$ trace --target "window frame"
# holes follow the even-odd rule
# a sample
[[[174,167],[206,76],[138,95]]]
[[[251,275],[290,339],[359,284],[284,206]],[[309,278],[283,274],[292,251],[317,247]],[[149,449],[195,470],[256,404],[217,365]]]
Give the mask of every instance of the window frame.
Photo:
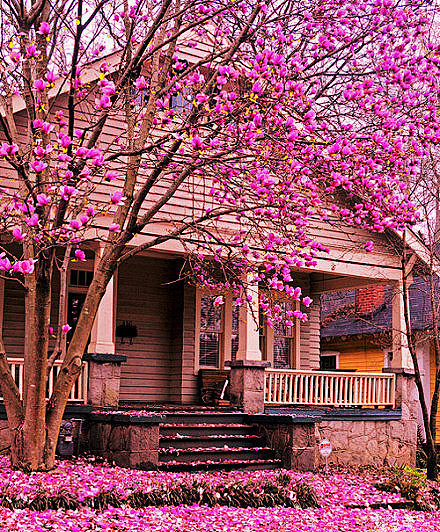
[[[339,358],[340,352],[338,351],[321,351],[320,354],[320,360],[321,358],[330,357],[335,357],[336,363],[336,368],[333,370],[328,370],[330,371],[334,371],[339,370]],[[324,371],[326,371],[326,369],[321,370]]]
[[[271,368],[276,369],[274,363],[274,340],[276,336],[275,333],[274,328],[268,326],[266,318],[264,316],[262,327],[263,334],[260,334],[260,348],[262,352],[262,360],[270,362]],[[283,369],[300,369],[300,320],[294,317],[292,329],[291,344],[289,356],[289,367]],[[290,302],[295,303],[293,306],[293,310],[299,310],[299,301],[294,301],[281,295],[271,293],[269,297],[278,302]],[[259,292],[261,293],[268,293],[267,289]]]
[[[195,338],[194,361],[194,374],[198,373],[199,369],[225,369],[225,362],[231,360],[232,346],[232,312],[234,296],[230,293],[225,293],[213,292],[207,289],[197,288],[196,293],[195,324]],[[219,344],[219,350],[218,363],[217,367],[211,366],[200,365],[200,345],[201,323],[201,302],[203,297],[207,296],[214,297],[218,297],[219,295],[223,296],[225,302],[221,305],[222,309],[222,327],[221,338]]]

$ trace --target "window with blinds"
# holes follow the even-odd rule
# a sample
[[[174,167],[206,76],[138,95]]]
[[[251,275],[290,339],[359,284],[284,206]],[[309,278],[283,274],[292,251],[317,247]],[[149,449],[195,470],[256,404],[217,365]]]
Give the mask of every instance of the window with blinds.
[[[200,312],[200,334],[199,365],[202,367],[219,367],[219,357],[222,340],[223,330],[223,306],[214,305],[215,296],[206,295],[201,297]]]
[[[235,362],[239,345],[239,307],[235,305],[235,302],[233,302],[232,311],[232,324],[231,347],[231,360]]]
[[[294,327],[288,327],[285,322],[287,318],[287,314],[289,311],[293,311],[293,304],[289,301],[279,302],[281,309],[280,315],[282,316],[282,320],[274,324],[273,333],[273,360],[274,368],[279,369],[287,369],[291,367],[291,357],[294,335]]]

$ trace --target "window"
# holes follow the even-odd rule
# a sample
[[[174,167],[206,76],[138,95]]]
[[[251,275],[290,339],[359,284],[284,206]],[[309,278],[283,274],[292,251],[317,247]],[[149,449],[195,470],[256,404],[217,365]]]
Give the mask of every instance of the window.
[[[280,314],[283,318],[281,321],[274,324],[273,333],[273,367],[276,369],[287,369],[292,367],[292,355],[294,335],[294,326],[287,326],[285,321],[288,316],[287,315],[288,311],[293,311],[293,304],[289,301],[284,301],[279,303],[281,310]]]
[[[87,291],[93,279],[93,269],[71,269],[70,271],[68,292],[67,301],[67,314],[66,312],[67,322],[71,327],[67,334],[67,343],[69,343],[73,335],[75,329],[86,297]]]
[[[180,114],[184,116],[188,115],[192,107],[192,101],[190,91],[186,86],[181,91],[176,93],[172,94],[170,101],[170,108],[174,110],[175,112]]]
[[[276,303],[280,309],[278,313],[282,318],[282,320],[274,324],[273,328],[268,326],[264,315],[260,310],[260,349],[262,353],[263,359],[269,361],[274,369],[290,369],[298,366],[299,346],[299,324],[296,318],[290,317],[290,313],[296,309],[296,302],[283,300]],[[293,323],[291,326],[286,325],[286,321],[290,318]]]
[[[91,284],[93,277],[93,272],[88,270],[82,270],[72,269],[70,273],[70,286],[76,287],[87,288]]]
[[[199,365],[205,367],[219,367],[220,355],[220,351],[222,342],[223,330],[223,305],[213,305],[217,296],[207,295],[202,295],[200,305],[200,331],[199,354]]]
[[[325,351],[320,353],[320,370],[335,370],[339,368],[339,352]]]
[[[199,291],[197,298],[197,303],[196,310],[197,314],[196,325],[196,338],[195,369],[202,368],[214,368],[223,369],[225,366],[225,361],[236,360],[239,346],[239,330],[240,308],[234,304],[234,298],[231,293],[223,295],[223,303],[219,305],[214,305],[215,300],[219,294],[215,293]]]
[[[234,301],[232,308],[232,323],[231,346],[231,359],[232,361],[236,360],[239,344],[239,308]]]

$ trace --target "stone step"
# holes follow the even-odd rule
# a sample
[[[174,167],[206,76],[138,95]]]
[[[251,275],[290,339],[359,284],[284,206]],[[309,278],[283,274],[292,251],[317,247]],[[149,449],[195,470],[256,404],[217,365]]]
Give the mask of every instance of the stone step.
[[[221,437],[225,435],[230,436],[237,435],[235,436],[256,435],[256,428],[246,424],[240,423],[227,423],[223,424],[211,423],[167,423],[160,424],[160,435],[164,437],[169,437],[178,434],[186,436],[213,436],[217,435]]]
[[[182,471],[202,471],[215,470],[226,471],[239,470],[243,471],[264,470],[268,470],[279,469],[283,467],[281,460],[275,459],[264,459],[248,460],[230,459],[228,460],[214,460],[194,462],[182,462],[177,460],[166,462],[159,462],[159,469],[163,471],[173,471],[177,472]]]
[[[208,447],[188,448],[183,449],[179,448],[175,448],[159,449],[159,462],[166,462],[177,461],[182,462],[200,462],[230,460],[265,460],[274,458],[274,451],[268,447],[228,447],[230,446],[218,447],[214,446],[209,448]]]
[[[225,434],[221,435],[217,434],[208,435],[204,434],[198,435],[179,434],[171,436],[161,436],[160,438],[159,445],[161,449],[176,448],[182,449],[189,448],[214,447],[212,446],[221,447],[227,446],[240,447],[263,447],[265,443],[265,438],[256,434],[241,435],[239,434]]]
[[[206,423],[213,424],[242,424],[247,422],[246,415],[240,412],[202,412],[181,412],[177,413],[171,412],[172,413],[166,412],[166,424],[180,423],[181,424],[202,424]]]

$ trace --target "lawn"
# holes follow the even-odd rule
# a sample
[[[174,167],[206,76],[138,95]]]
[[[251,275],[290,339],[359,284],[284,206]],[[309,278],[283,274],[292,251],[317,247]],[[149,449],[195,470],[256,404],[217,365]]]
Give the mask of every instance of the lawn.
[[[411,531],[436,532],[440,531],[439,488],[409,471],[397,470],[350,472],[333,472],[329,475],[286,471],[211,473],[170,473],[133,471],[97,463],[92,460],[63,461],[58,463],[56,469],[48,473],[35,473],[28,475],[11,469],[7,458],[0,457],[0,532],[27,531],[59,531],[72,532],[95,531],[190,532],[198,530],[255,532],[262,531],[340,532],[344,531],[383,532]]]

